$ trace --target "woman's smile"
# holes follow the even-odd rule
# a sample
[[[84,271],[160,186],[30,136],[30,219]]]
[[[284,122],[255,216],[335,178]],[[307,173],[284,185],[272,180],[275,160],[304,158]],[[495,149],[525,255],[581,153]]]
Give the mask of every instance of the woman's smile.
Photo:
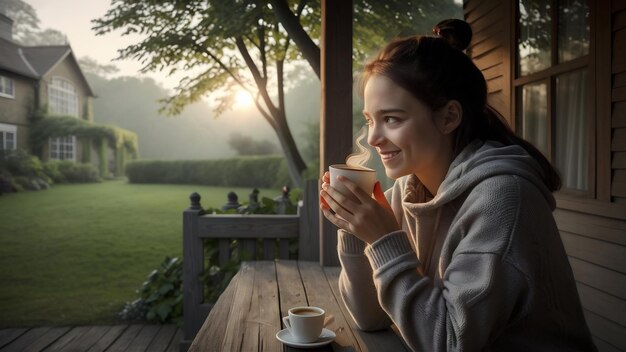
[[[393,160],[396,156],[400,154],[401,151],[400,150],[390,151],[384,151],[378,150],[378,152],[383,162],[389,162]]]

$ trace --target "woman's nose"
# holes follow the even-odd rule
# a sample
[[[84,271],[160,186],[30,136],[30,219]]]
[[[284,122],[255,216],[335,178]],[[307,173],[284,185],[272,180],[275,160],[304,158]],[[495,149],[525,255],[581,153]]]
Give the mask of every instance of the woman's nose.
[[[381,130],[381,128],[374,124],[374,125],[369,126],[368,136],[367,140],[368,144],[372,146],[373,147],[380,146],[384,141],[384,136]]]

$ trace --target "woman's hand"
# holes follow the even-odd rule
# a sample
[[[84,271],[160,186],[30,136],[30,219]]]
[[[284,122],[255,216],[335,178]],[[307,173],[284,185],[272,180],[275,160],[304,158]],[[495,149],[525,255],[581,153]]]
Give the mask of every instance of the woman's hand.
[[[395,216],[383,193],[379,182],[377,182],[374,188],[374,199],[346,177],[339,176],[338,181],[343,183],[352,194],[347,196],[343,195],[330,186],[329,172],[326,172],[323,177],[322,189],[320,192],[320,207],[325,217],[336,226],[353,234],[362,240],[370,244],[387,234],[400,229]]]

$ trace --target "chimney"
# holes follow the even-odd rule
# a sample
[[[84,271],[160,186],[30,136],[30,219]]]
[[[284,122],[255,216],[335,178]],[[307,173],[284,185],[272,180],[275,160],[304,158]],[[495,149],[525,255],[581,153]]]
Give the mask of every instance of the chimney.
[[[8,40],[12,40],[12,34],[13,20],[2,13],[0,13],[0,38],[6,39]]]

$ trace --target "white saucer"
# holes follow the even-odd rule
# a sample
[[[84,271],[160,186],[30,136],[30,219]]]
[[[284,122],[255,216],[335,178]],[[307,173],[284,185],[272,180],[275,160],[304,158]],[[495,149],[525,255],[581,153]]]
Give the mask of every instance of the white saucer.
[[[280,330],[276,335],[277,339],[288,346],[300,348],[311,348],[323,346],[328,344],[332,342],[336,338],[336,334],[331,330],[324,328],[320,336],[316,341],[309,343],[305,343],[296,341],[295,339],[287,329]]]

